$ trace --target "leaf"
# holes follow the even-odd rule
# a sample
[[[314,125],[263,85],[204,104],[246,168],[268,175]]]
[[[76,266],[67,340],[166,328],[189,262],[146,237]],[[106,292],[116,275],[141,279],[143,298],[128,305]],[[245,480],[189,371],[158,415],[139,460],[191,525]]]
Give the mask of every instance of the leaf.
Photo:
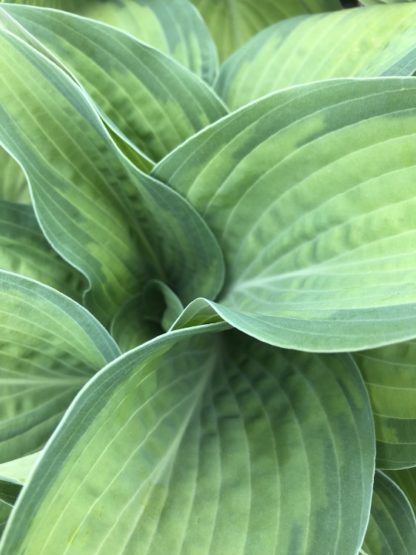
[[[8,519],[11,513],[12,509],[17,497],[21,490],[21,486],[7,481],[0,481],[0,537],[2,534]]]
[[[30,203],[30,199],[29,190],[27,186],[26,179],[21,169],[12,157],[4,150],[0,146],[0,201],[4,200],[13,202]]]
[[[205,81],[212,84],[218,72],[218,58],[214,42],[205,24],[192,4],[187,0],[128,0],[104,1],[98,0],[41,0],[13,0],[6,3],[13,4],[29,4],[69,11],[102,21],[121,30],[169,55],[201,77]]]
[[[61,12],[24,6],[7,5],[2,8],[6,17],[10,16],[37,40],[78,79],[82,86],[91,96],[104,115],[104,119],[111,129],[127,139],[129,145],[137,147],[149,159],[158,161],[181,143],[201,129],[226,114],[225,108],[210,88],[190,71],[167,56],[124,33],[100,23]]]
[[[35,215],[31,206],[0,201],[0,269],[5,270],[23,275],[39,281],[56,289],[77,300],[81,299],[81,291],[84,286],[82,276],[57,255],[45,239],[37,222]]]
[[[0,142],[4,143],[27,173],[37,216],[46,237],[60,255],[88,278],[92,288],[87,297],[87,304],[103,323],[109,324],[121,305],[140,290],[149,279],[156,278],[166,282],[186,304],[200,293],[213,298],[220,289],[223,278],[222,253],[207,226],[189,204],[177,194],[134,168],[114,145],[89,101],[75,83],[57,67],[28,45],[5,31],[0,31],[0,124]]]
[[[361,370],[371,398],[375,422],[377,442],[377,462],[379,467],[386,469],[398,469],[416,465],[416,344],[413,340],[404,343],[356,354],[355,359]]]
[[[416,522],[414,514],[408,500],[402,491],[391,479],[381,472],[376,472],[372,505],[371,515],[365,539],[361,552],[367,555],[414,555],[416,548]]]
[[[1,393],[0,416],[0,462],[5,462],[32,453],[42,447],[56,426],[70,402],[79,390],[93,374],[121,353],[104,328],[82,307],[67,297],[37,282],[8,272],[0,271],[0,305],[1,309],[0,330],[1,343],[0,358],[0,389]]]
[[[410,469],[392,470],[387,471],[387,475],[401,488],[407,497],[412,506],[414,513],[416,510],[416,468],[408,468]]]
[[[416,329],[415,190],[413,183],[416,178],[414,139],[416,128],[416,81],[411,78],[384,78],[364,80],[334,80],[288,89],[270,96],[236,112],[209,127],[177,149],[155,168],[154,174],[188,199],[204,218],[215,234],[223,250],[226,262],[227,280],[218,303],[209,305],[227,322],[260,340],[282,347],[318,352],[360,350],[414,338]]]
[[[117,359],[89,382],[74,402],[45,451],[17,506],[2,545],[2,553],[51,554],[96,553],[187,553],[239,555],[245,553],[281,553],[334,554],[355,553],[361,544],[369,515],[375,455],[371,413],[365,387],[351,357],[316,355],[284,351],[262,344],[235,332],[220,334],[202,328],[169,333]]]
[[[229,107],[233,110],[274,91],[299,84],[337,77],[373,77],[383,75],[412,75],[416,70],[416,6],[411,4],[347,10],[331,13],[299,17],[280,22],[262,31],[245,44],[222,66],[216,89]]]
[[[253,0],[229,0],[225,2],[221,0],[192,0],[202,14],[216,42],[221,62],[254,35],[265,28],[280,20],[297,16],[301,14],[337,10],[341,8],[340,2],[336,0],[264,0],[260,2]]]
[[[415,0],[360,0],[360,4],[367,6],[379,4],[390,4],[403,3],[412,2]]]
[[[37,452],[15,460],[0,464],[0,481],[7,481],[15,482],[23,486],[26,482],[27,483],[32,472],[41,455],[41,452]]]

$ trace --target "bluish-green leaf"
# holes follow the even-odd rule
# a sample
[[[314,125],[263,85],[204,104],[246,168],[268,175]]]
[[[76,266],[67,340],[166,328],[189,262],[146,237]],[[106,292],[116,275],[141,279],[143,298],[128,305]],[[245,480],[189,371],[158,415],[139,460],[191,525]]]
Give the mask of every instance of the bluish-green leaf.
[[[198,12],[188,0],[121,0],[47,0],[10,0],[9,4],[30,4],[42,7],[48,7],[73,12],[102,21],[122,30],[144,42],[151,45],[177,60],[194,72],[207,82],[212,83],[218,72],[218,58],[215,45],[209,32]]]
[[[263,0],[259,1],[253,0],[192,0],[203,16],[216,42],[221,60],[223,60],[256,33],[280,20],[293,17],[301,14],[335,10],[341,9],[341,3],[337,0]]]
[[[280,22],[264,30],[245,44],[223,65],[216,88],[231,109],[235,109],[269,93],[294,85],[337,77],[371,77],[383,75],[412,75],[416,70],[416,5],[410,4],[348,10],[317,15],[304,16]]]
[[[139,292],[150,278],[163,279],[186,304],[202,291],[211,298],[219,291],[223,277],[223,264],[221,251],[205,223],[184,199],[167,187],[143,174],[133,167],[112,142],[93,107],[78,86],[62,71],[34,49],[6,31],[0,31],[0,140],[26,170],[38,219],[48,240],[60,254],[87,277],[92,287],[87,297],[88,304],[101,321],[108,324],[123,302]]]
[[[335,80],[296,87],[272,95],[232,114],[203,131],[168,156],[155,170],[155,174],[188,199],[207,221],[222,247],[226,260],[227,278],[224,290],[213,309],[232,325],[266,342],[284,347],[315,351],[338,351],[366,349],[413,338],[416,334],[416,188],[416,162],[414,144],[416,132],[416,81],[411,78],[384,78],[364,80]]]
[[[411,468],[391,471],[387,471],[388,476],[392,478],[399,486],[403,491],[407,497],[409,501],[412,506],[414,512],[416,512],[416,467]]]
[[[48,446],[17,505],[0,550],[2,554],[50,555],[90,553],[96,554],[181,553],[220,555],[299,553],[306,555],[356,553],[362,543],[370,510],[375,450],[371,412],[367,393],[359,373],[351,358],[344,355],[310,355],[272,348],[235,332],[207,333],[210,327],[172,332],[121,357],[98,374],[80,393]]]
[[[385,474],[376,471],[370,521],[366,534],[365,540],[360,553],[367,555],[413,555],[416,551],[416,519],[410,504],[402,490]]]
[[[413,340],[412,341],[355,354],[355,358],[361,370],[371,398],[375,422],[377,441],[377,463],[379,467],[386,469],[396,469],[416,466],[416,344]]]
[[[169,57],[126,34],[101,23],[61,12],[24,6],[5,5],[2,9],[7,22],[10,17],[28,32],[76,77],[98,106],[110,128],[128,140],[129,145],[136,147],[149,159],[158,161],[196,132],[226,114],[225,108],[212,90],[189,70]]]
[[[82,307],[67,297],[50,288],[16,274],[0,271],[0,460],[4,462],[32,453],[42,447],[56,426],[72,399],[93,374],[120,354],[119,349],[104,328]]]

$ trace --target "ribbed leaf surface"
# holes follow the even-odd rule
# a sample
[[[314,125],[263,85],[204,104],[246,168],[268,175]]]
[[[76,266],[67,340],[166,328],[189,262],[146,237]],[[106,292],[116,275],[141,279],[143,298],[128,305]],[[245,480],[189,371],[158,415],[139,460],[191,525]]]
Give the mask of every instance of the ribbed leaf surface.
[[[294,85],[337,77],[371,77],[383,75],[412,75],[416,69],[416,4],[407,5],[381,6],[365,9],[342,10],[338,12],[300,17],[280,22],[264,30],[243,46],[223,65],[216,88],[231,109],[235,109],[271,92]]]
[[[225,59],[235,50],[252,36],[266,27],[280,20],[307,13],[313,13],[340,9],[341,5],[338,0],[263,0],[259,2],[255,0],[206,0],[192,0],[203,16],[216,42],[221,60]]]
[[[416,467],[412,468],[392,471],[387,471],[388,476],[392,478],[395,483],[398,484],[407,497],[414,511],[416,511]]]
[[[30,196],[25,177],[21,169],[12,157],[0,147],[0,200],[23,203],[30,203]]]
[[[0,271],[0,334],[1,340],[0,363],[0,462],[9,461],[33,452],[41,447],[48,438],[76,393],[95,372],[119,355],[120,351],[106,331],[87,311],[70,299],[48,287],[18,275]]]
[[[372,403],[376,429],[377,443],[377,463],[379,467],[387,469],[404,468],[411,466],[416,466],[416,345],[415,341],[411,341],[392,346],[355,354],[355,358],[361,370],[369,392]]]
[[[89,101],[72,80],[42,55],[4,30],[0,36],[0,124],[0,139],[27,171],[37,215],[45,235],[61,256],[86,275],[92,286],[87,300],[94,312],[107,325],[123,302],[138,292],[150,277],[165,279],[186,303],[201,291],[211,297],[217,293],[222,283],[222,254],[205,224],[189,204],[173,191],[136,170],[114,145]]]
[[[369,400],[357,368],[350,357],[313,355],[278,350],[236,333],[195,335],[196,329],[168,334],[118,359],[89,383],[75,401],[20,498],[2,547],[2,553],[34,555],[92,553],[96,554],[179,554],[224,555],[298,553],[343,555],[359,551],[369,514],[374,465],[374,441]]]
[[[226,110],[211,89],[190,71],[167,56],[124,33],[97,22],[56,11],[11,5],[3,7],[4,15],[10,16],[37,39],[76,77],[104,114],[106,122],[115,132],[119,133],[151,160],[159,160],[194,133],[224,115]]]
[[[361,552],[367,555],[414,555],[416,548],[416,523],[415,516],[407,498],[398,486],[388,477],[377,471],[375,479],[371,515],[364,543]]]
[[[217,236],[226,257],[227,273],[226,287],[215,310],[231,324],[264,341],[281,346],[304,350],[331,351],[362,349],[414,338],[416,326],[416,269],[415,256],[416,224],[414,216],[416,207],[414,138],[416,130],[416,81],[410,77],[366,80],[335,80],[288,89],[270,96],[228,116],[190,140],[165,159],[155,170],[155,174],[185,196],[199,211]]]

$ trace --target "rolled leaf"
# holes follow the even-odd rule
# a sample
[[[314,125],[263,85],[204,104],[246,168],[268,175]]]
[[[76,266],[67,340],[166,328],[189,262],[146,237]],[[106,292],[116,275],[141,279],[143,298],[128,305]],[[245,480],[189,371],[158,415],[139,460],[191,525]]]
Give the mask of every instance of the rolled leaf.
[[[416,208],[414,139],[416,131],[416,81],[411,78],[383,78],[364,80],[335,80],[292,88],[270,96],[236,112],[214,124],[180,147],[157,166],[154,173],[189,200],[207,221],[222,247],[226,260],[227,280],[218,304],[210,306],[233,326],[265,342],[284,347],[312,351],[346,351],[376,347],[413,338],[416,334],[416,271],[415,252],[416,230],[414,215]]]
[[[104,116],[106,123],[149,159],[158,161],[186,139],[210,123],[225,115],[226,110],[213,91],[190,71],[167,56],[124,33],[97,22],[61,12],[24,6],[5,5],[2,9],[5,16],[9,16],[40,42],[45,48],[77,78],[83,87],[91,96]]]
[[[413,340],[400,344],[355,354],[355,358],[365,380],[371,399],[375,421],[377,444],[377,466],[386,469],[400,469],[416,465],[416,344]]]
[[[231,109],[235,109],[274,91],[299,84],[337,77],[374,77],[384,75],[412,75],[416,70],[416,4],[381,6],[365,9],[344,10],[333,13],[305,16],[283,21],[266,29],[254,37],[225,62],[216,85],[216,89]]]
[[[42,447],[49,437],[73,398],[89,378],[97,371],[120,354],[119,349],[106,331],[84,308],[58,292],[37,282],[8,272],[0,271],[0,305],[1,309],[0,332],[2,347],[0,353],[0,462],[6,462],[34,452]]]
[[[226,58],[242,44],[243,44],[252,36],[266,27],[280,20],[293,17],[301,14],[335,10],[341,9],[341,3],[337,0],[263,0],[259,2],[255,0],[229,0],[225,2],[221,0],[192,0],[202,14],[217,44],[221,62]]]
[[[371,515],[364,543],[360,552],[369,555],[414,555],[416,548],[416,519],[410,504],[402,490],[387,476],[380,472],[376,472],[375,479]]]
[[[19,499],[2,544],[3,553],[71,555],[83,551],[99,554],[188,552],[215,555],[253,553],[328,553],[339,555],[357,552],[362,542],[369,514],[374,467],[374,441],[371,412],[366,391],[357,368],[349,357],[301,354],[272,348],[237,333],[209,333],[210,327],[170,333],[124,355],[97,375],[80,393],[45,451],[31,479]]]

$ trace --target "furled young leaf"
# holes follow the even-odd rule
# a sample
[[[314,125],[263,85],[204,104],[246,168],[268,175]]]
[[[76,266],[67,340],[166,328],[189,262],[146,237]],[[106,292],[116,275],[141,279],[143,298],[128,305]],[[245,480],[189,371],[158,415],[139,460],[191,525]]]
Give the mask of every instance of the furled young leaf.
[[[414,511],[416,511],[416,467],[412,468],[391,471],[387,471],[388,476],[392,478],[395,483],[401,488],[407,497]]]
[[[144,155],[152,160],[159,160],[190,136],[210,123],[225,115],[226,110],[213,91],[193,73],[167,56],[124,33],[97,22],[66,13],[24,6],[5,5],[2,9],[6,17],[10,16],[32,35],[79,80],[81,84],[92,97],[105,116],[106,123],[116,132],[127,138],[129,144],[137,146]]]
[[[371,398],[376,429],[377,443],[377,462],[379,467],[387,469],[404,468],[411,466],[416,466],[416,344],[413,340],[404,343],[369,351],[357,353],[355,357],[361,370]]]
[[[9,4],[30,4],[42,7],[47,7],[74,12],[92,18],[97,19],[116,27],[151,45],[174,58],[194,72],[207,82],[212,83],[217,75],[218,67],[218,59],[215,45],[207,28],[197,11],[188,0],[121,0],[36,0],[10,0]]]
[[[0,336],[1,340],[0,361],[0,462],[6,462],[36,451],[44,444],[59,421],[63,413],[73,398],[87,380],[99,369],[119,355],[120,351],[112,339],[100,324],[83,308],[67,297],[39,283],[11,273],[0,271]]]
[[[223,60],[256,33],[280,20],[307,13],[313,13],[341,9],[339,0],[260,0],[227,0],[192,0],[203,16],[216,42],[221,60]]]
[[[412,75],[416,70],[416,4],[338,11],[334,13],[305,16],[280,22],[264,30],[243,46],[223,65],[216,88],[229,107],[234,109],[271,92],[294,85],[336,77],[370,77],[384,75]]]
[[[0,201],[7,201],[23,203],[30,203],[30,197],[26,179],[21,169],[12,157],[0,146]]]
[[[185,196],[201,213],[219,240],[226,258],[227,280],[219,304],[211,306],[226,320],[236,327],[264,341],[280,346],[313,351],[334,351],[363,349],[412,338],[416,335],[415,186],[416,81],[411,78],[386,78],[367,80],[334,80],[288,89],[270,96],[228,116],[197,135],[167,157],[155,170],[155,174]]]
[[[84,286],[82,276],[57,255],[45,239],[37,222],[35,215],[31,206],[0,201],[0,269],[20,274],[32,278],[56,289],[77,300],[81,300],[81,291]]]
[[[216,334],[196,328],[168,334],[122,357],[99,373],[79,394],[44,453],[20,499],[2,545],[2,552],[17,555],[60,554],[193,553],[220,555],[295,553],[343,555],[359,551],[369,516],[375,453],[371,413],[365,386],[351,358],[343,355],[311,355],[275,349],[235,332]]]
[[[102,322],[108,324],[123,302],[139,291],[149,278],[159,278],[168,283],[186,304],[200,293],[213,298],[221,287],[223,276],[222,254],[214,238],[204,222],[187,202],[170,189],[136,170],[112,142],[88,99],[67,75],[34,49],[6,31],[0,31],[0,139],[26,169],[37,215],[45,235],[60,255],[85,274],[92,285],[87,301]]]
[[[371,515],[364,543],[360,553],[367,555],[413,555],[416,551],[416,522],[414,513],[404,493],[389,477],[382,473],[376,472],[375,479]]]

